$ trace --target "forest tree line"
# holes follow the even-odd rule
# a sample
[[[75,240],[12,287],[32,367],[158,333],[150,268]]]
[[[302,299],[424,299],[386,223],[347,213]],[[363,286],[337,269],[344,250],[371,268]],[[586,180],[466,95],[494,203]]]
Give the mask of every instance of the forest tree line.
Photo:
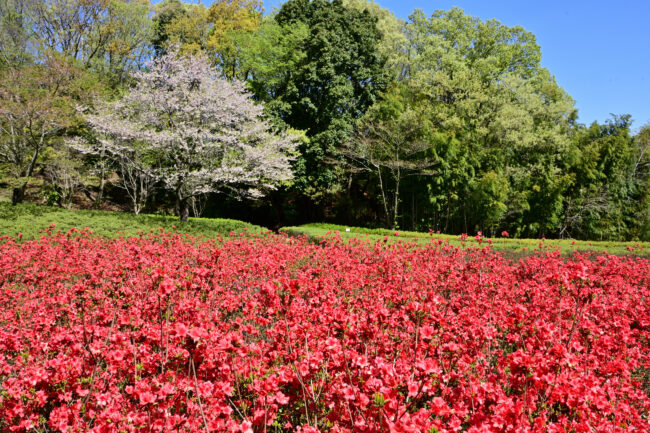
[[[628,114],[614,114],[605,123],[580,124],[573,99],[557,84],[551,72],[541,66],[541,50],[533,34],[518,26],[509,27],[495,20],[483,21],[456,8],[427,15],[416,9],[405,22],[369,0],[287,0],[279,9],[265,15],[261,0],[217,0],[211,6],[177,0],[166,0],[153,6],[148,0],[0,0],[0,185],[14,203],[29,200],[58,205],[183,212],[179,197],[160,187],[136,203],[121,184],[130,174],[123,163],[80,148],[78,140],[97,141],[88,109],[122,100],[139,87],[138,78],[152,69],[152,62],[171,53],[204,59],[219,78],[241,87],[262,108],[265,124],[282,136],[292,136],[297,147],[291,161],[292,176],[256,197],[228,194],[223,188],[200,188],[184,203],[190,214],[239,218],[270,227],[316,221],[451,233],[499,233],[505,229],[513,236],[616,240],[650,240],[650,125],[638,127]],[[146,156],[135,169],[147,170]]]

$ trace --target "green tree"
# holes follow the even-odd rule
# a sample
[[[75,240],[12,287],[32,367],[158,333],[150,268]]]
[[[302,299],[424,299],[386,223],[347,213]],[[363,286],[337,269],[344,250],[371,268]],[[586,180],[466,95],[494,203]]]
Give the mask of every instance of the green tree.
[[[115,85],[120,84],[132,70],[140,68],[149,54],[149,43],[151,36],[150,2],[146,0],[46,0],[42,1],[30,0],[0,0],[0,65],[16,66],[31,62],[40,62],[50,53],[58,53],[76,62],[81,66],[101,73]]]
[[[386,62],[385,67],[390,78],[395,79],[399,77],[404,73],[407,62],[406,49],[406,38],[404,30],[405,21],[396,17],[390,10],[383,8],[371,0],[343,0],[344,6],[361,12],[368,11],[371,15],[377,19],[377,29],[382,37],[377,46],[377,52]]]
[[[179,46],[182,53],[196,54],[200,52],[209,57],[213,65],[220,70],[223,76],[229,79],[238,78],[242,52],[235,44],[243,37],[255,33],[261,25],[263,10],[261,0],[218,0],[213,2],[208,9],[202,4],[195,4],[178,0],[166,0],[156,6],[156,12],[153,18],[154,35],[152,42],[158,56],[162,55],[170,45]]]
[[[112,0],[106,10],[102,22],[97,28],[93,37],[98,39],[97,52],[92,63],[93,69],[108,77],[114,87],[119,85],[129,78],[129,73],[142,68],[150,57],[152,53],[150,42],[153,36],[153,27],[150,15],[152,9],[149,0]]]
[[[263,9],[261,0],[216,0],[208,10],[208,20],[212,26],[206,45],[207,54],[211,57],[214,65],[219,67],[225,76],[232,79],[237,75],[237,50],[230,34],[234,32],[241,34],[251,34],[258,30],[262,22]]]
[[[650,240],[650,122],[642,127],[634,138],[634,148],[633,167],[631,174],[634,183],[636,195],[636,202],[637,206],[634,218],[635,224],[632,229],[630,238],[637,238],[644,241]]]
[[[195,54],[204,50],[210,34],[210,27],[207,8],[201,4],[186,3],[179,0],[165,0],[156,6],[153,18],[153,33],[152,44],[158,57],[163,55],[169,46],[179,46],[183,53]]]
[[[0,0],[0,70],[4,67],[13,67],[31,61],[34,55],[33,48],[34,36],[31,30],[31,12],[33,5],[32,0]]]
[[[310,33],[305,23],[297,23],[291,26],[282,26],[277,23],[274,18],[266,18],[256,32],[240,31],[232,31],[228,36],[236,52],[236,69],[235,78],[246,82],[249,89],[257,100],[265,102],[267,113],[281,121],[282,115],[291,109],[291,106],[283,101],[282,97],[285,93],[294,91],[293,78],[293,73],[306,62],[307,53],[302,50]]]
[[[69,129],[79,124],[75,111],[75,104],[93,96],[96,86],[92,77],[63,58],[50,56],[41,64],[23,66],[5,71],[0,81],[0,163],[8,168],[14,180],[12,202],[16,204],[23,201],[27,185],[37,166],[41,162],[44,152]]]
[[[566,194],[566,208],[562,229],[562,235],[591,239],[622,239],[638,237],[645,223],[644,218],[647,213],[647,190],[647,147],[643,145],[644,130],[636,137],[632,137],[630,133],[631,120],[629,115],[611,116],[613,117],[601,125],[595,122],[588,128],[581,128],[576,136],[575,154],[568,169],[572,175],[573,181]]]
[[[485,173],[472,184],[472,206],[474,211],[483,217],[483,224],[490,229],[490,234],[493,235],[495,226],[501,222],[508,208],[506,203],[508,199],[510,186],[508,178],[502,174],[492,171]]]
[[[420,107],[411,103],[408,92],[395,87],[384,93],[380,101],[374,104],[356,124],[356,133],[340,150],[355,171],[360,170],[370,175],[377,183],[384,212],[384,219],[387,226],[396,230],[399,225],[402,184],[409,177],[414,176],[435,175],[434,166],[438,163],[430,157],[432,145],[423,132],[426,128],[426,120]]]
[[[438,143],[436,153],[440,162],[440,176],[428,180],[433,214],[418,219],[451,231],[483,230],[500,226],[519,227],[519,234],[540,235],[557,230],[562,209],[562,191],[568,180],[560,176],[562,155],[570,145],[568,133],[575,118],[574,103],[540,64],[540,50],[533,35],[520,27],[507,27],[494,20],[484,22],[456,8],[447,11],[437,11],[428,19],[419,11],[414,12],[406,26],[408,63],[402,80],[428,108],[431,138]],[[497,207],[475,207],[475,197],[485,197],[486,186],[496,182],[507,190],[507,196],[500,196]]]
[[[377,50],[381,36],[376,26],[376,18],[366,11],[362,12],[344,7],[342,0],[288,0],[274,18],[283,27],[290,27],[302,22],[307,27],[308,33],[300,48],[306,54],[290,73],[283,74],[287,80],[275,97],[277,114],[285,122],[293,128],[306,131],[310,140],[300,148],[302,157],[296,164],[296,188],[302,193],[316,200],[337,184],[336,168],[327,162],[337,158],[337,147],[347,141],[353,129],[354,119],[360,117],[375,100],[377,94],[385,88],[387,79],[383,66],[385,62]]]

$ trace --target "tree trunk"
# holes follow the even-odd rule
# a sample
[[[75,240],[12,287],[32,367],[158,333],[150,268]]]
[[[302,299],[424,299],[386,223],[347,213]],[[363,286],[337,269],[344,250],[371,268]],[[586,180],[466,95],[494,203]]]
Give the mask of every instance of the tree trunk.
[[[282,200],[278,200],[279,192],[276,190],[271,192],[269,196],[271,205],[271,210],[275,217],[275,221],[272,228],[275,232],[280,227],[284,225],[285,221],[282,206]]]
[[[393,215],[392,228],[393,230],[397,229],[397,224],[399,213],[399,201],[400,189],[400,185],[401,175],[399,167],[397,170],[397,175],[395,179],[396,183],[394,201]]]
[[[188,221],[189,217],[189,200],[188,198],[184,198],[179,200],[179,210],[180,220],[183,221]]]
[[[22,184],[24,185],[14,188],[13,187],[12,200],[12,205],[16,205],[23,202],[27,183]]]
[[[29,164],[24,174],[26,179],[22,186],[17,187],[13,189],[12,198],[12,205],[16,205],[23,202],[28,181],[32,174],[38,158],[40,148],[40,144],[34,152]],[[42,137],[41,140],[42,143]]]
[[[105,153],[104,147],[102,145],[102,150],[100,156],[101,163],[100,176],[100,181],[98,193],[94,203],[94,208],[100,208],[102,202],[105,185],[106,170]]]
[[[411,219],[412,221],[411,230],[415,231],[415,229],[417,218],[417,205],[415,196],[415,192],[416,191],[412,190],[411,198],[412,202],[411,201],[412,207],[412,212],[411,210],[412,215]]]
[[[382,201],[384,209],[385,215],[385,222],[387,226],[390,225],[390,221],[391,219],[388,207],[388,202],[385,191],[382,178],[381,170],[379,164],[375,167],[377,168],[380,187],[380,189],[382,197]]]
[[[450,214],[451,202],[451,196],[448,191],[447,194],[447,209],[444,228],[443,233],[447,234],[449,229]]]

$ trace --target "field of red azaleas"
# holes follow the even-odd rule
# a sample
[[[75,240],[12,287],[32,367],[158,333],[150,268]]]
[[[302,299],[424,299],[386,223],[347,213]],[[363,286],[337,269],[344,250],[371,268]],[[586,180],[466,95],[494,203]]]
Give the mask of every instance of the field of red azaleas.
[[[650,260],[610,256],[577,256],[567,259],[553,253],[541,253],[513,263],[486,249],[465,251],[433,243],[426,247],[344,244],[334,239],[321,245],[274,235],[202,241],[168,233],[145,238],[108,240],[81,236],[52,235],[30,242],[4,238],[0,250],[0,431],[25,432],[271,432],[275,431],[390,432],[646,432],[650,430]]]

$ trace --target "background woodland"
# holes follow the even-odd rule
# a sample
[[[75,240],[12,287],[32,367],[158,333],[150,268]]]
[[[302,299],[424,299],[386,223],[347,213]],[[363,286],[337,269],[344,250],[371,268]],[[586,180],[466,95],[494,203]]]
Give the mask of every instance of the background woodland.
[[[505,230],[517,237],[565,237],[600,240],[650,240],[650,125],[635,124],[627,113],[613,114],[606,123],[580,124],[574,102],[540,63],[541,49],[529,31],[475,18],[456,8],[427,16],[417,10],[405,21],[367,0],[287,0],[278,11],[265,15],[261,0],[216,0],[211,6],[167,0],[155,5],[146,0],[0,0],[0,186],[2,199],[72,207],[234,218],[273,228],[318,221],[361,226],[440,231],[451,234],[481,232],[491,235]],[[151,98],[146,106],[147,91],[185,89],[194,112],[181,109],[169,114]],[[156,66],[190,62],[165,84],[155,78]],[[182,78],[181,71],[194,71],[203,78]],[[167,122],[151,123],[168,115]]]

